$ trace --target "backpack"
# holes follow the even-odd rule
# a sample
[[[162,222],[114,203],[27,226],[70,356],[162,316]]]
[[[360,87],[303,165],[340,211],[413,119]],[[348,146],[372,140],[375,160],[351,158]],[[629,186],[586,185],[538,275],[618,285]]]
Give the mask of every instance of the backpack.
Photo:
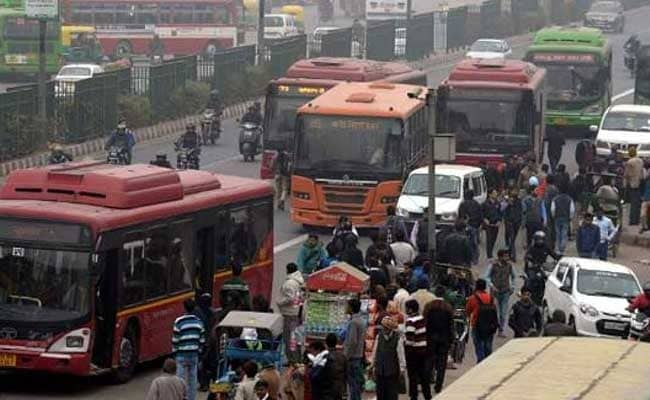
[[[393,243],[395,238],[394,230],[395,226],[395,219],[393,216],[389,217],[384,225],[380,230],[380,235],[383,234],[386,239],[386,241],[389,245]]]
[[[483,303],[478,294],[474,295],[478,302],[479,306],[475,329],[479,338],[484,340],[489,338],[497,332],[499,326],[496,306],[492,300],[488,303]]]
[[[525,221],[528,225],[528,223],[538,223],[542,221],[541,210],[541,199],[535,198],[531,196],[525,198],[523,203],[525,216]]]

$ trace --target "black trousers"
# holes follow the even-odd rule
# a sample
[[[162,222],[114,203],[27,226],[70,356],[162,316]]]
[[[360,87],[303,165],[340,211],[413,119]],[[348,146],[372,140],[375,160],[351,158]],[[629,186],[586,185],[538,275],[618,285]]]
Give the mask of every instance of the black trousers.
[[[433,364],[433,369],[435,372],[435,379],[434,392],[439,393],[442,389],[444,382],[447,365],[447,360],[449,349],[449,344],[440,342],[433,342],[429,343],[430,359]]]
[[[485,226],[486,236],[486,250],[487,258],[493,258],[493,253],[494,247],[497,239],[499,230],[499,226],[498,225],[494,226]]]
[[[376,376],[376,400],[398,400],[399,394],[399,375],[392,375],[390,376]]]
[[[538,231],[544,231],[544,225],[540,222],[527,222],[525,226],[526,228],[526,247],[530,246],[534,233]]]
[[[408,378],[409,398],[412,400],[418,400],[418,385],[420,385],[422,390],[422,394],[425,400],[429,400],[432,399],[430,384],[430,379],[431,375],[429,358],[426,353],[410,351],[406,348],[405,352],[407,368]]]
[[[641,194],[639,188],[628,188],[627,191],[628,199],[630,203],[629,220],[629,225],[637,225],[640,223],[641,201]]]
[[[520,228],[520,224],[516,223],[506,222],[505,227],[505,242],[510,252],[510,257],[513,262],[516,261],[517,256],[516,255],[516,240]]]

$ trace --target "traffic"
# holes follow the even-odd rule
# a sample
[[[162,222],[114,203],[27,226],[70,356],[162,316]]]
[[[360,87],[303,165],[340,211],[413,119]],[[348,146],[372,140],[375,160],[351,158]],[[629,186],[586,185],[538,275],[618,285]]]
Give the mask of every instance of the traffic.
[[[233,115],[223,94],[215,85],[181,132],[146,142],[122,115],[99,151],[84,158],[57,141],[48,142],[47,165],[11,171],[0,187],[0,377],[14,377],[7,398],[37,398],[40,389],[17,386],[37,374],[89,385],[89,393],[62,392],[71,398],[224,399],[378,399],[481,398],[495,394],[507,399],[533,392],[532,398],[564,399],[580,393],[588,398],[646,398],[650,392],[642,376],[623,372],[641,370],[650,339],[650,276],[641,267],[648,253],[640,244],[650,228],[650,144],[644,73],[647,46],[630,30],[630,14],[597,1],[580,26],[542,28],[522,45],[496,41],[503,53],[473,51],[421,70],[404,61],[381,61],[341,57],[305,58],[289,64],[285,72],[270,79],[263,94]],[[139,3],[120,15],[121,6],[74,0],[71,9],[79,29],[55,25],[54,43],[76,32],[94,44],[74,51],[70,37],[60,49],[69,68],[101,64],[106,57],[146,53],[208,53],[210,43],[190,37],[191,46],[163,32],[187,7],[192,23],[214,23],[207,15],[221,15],[219,33],[206,34],[219,47],[235,46],[239,38],[236,5],[221,1],[214,4]],[[433,161],[435,136],[451,138],[450,158]],[[633,87],[620,97],[614,89],[623,69]],[[334,18],[334,3],[319,4],[320,17]],[[122,24],[140,24],[147,33],[125,30]],[[606,24],[597,12],[613,10]],[[101,22],[106,8],[113,20]],[[4,24],[24,25],[11,17]],[[282,15],[268,8],[267,17]],[[152,42],[137,41],[150,33]]]

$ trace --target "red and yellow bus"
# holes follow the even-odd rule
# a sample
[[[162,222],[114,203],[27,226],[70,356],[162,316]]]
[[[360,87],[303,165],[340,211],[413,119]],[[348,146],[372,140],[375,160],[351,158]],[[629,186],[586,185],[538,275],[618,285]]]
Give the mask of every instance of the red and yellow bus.
[[[538,161],[542,160],[545,125],[543,116],[545,107],[544,91],[546,71],[529,63],[516,60],[486,60],[470,59],[459,62],[439,87],[437,100],[438,110],[438,132],[456,133],[456,161],[462,164],[477,165],[481,161],[496,165],[501,164],[507,157],[529,153],[534,153]]]
[[[425,72],[416,70],[405,64],[393,62],[382,62],[352,58],[336,58],[322,57],[297,61],[287,71],[286,76],[271,81],[268,85],[265,104],[264,137],[264,151],[261,166],[261,179],[269,179],[273,177],[272,167],[273,161],[278,151],[284,149],[291,150],[293,143],[296,112],[298,108],[341,82],[367,82],[383,80],[395,83],[402,83],[427,86],[427,77]]]
[[[112,371],[118,381],[128,381],[137,362],[154,359],[171,352],[172,326],[175,318],[183,313],[183,301],[194,296],[196,291],[217,293],[230,274],[230,266],[235,260],[244,266],[244,276],[253,293],[271,297],[273,268],[272,256],[272,188],[266,182],[199,171],[178,171],[147,165],[117,166],[95,163],[78,163],[12,172],[0,192],[0,370],[29,370],[78,375],[92,375]]]
[[[376,82],[372,83],[341,83],[300,108],[297,115],[293,171],[291,179],[291,218],[293,222],[311,226],[334,226],[340,216],[347,215],[357,227],[376,227],[384,222],[387,207],[396,204],[404,176],[424,158],[428,138],[430,109],[427,105],[427,87],[419,86]]]

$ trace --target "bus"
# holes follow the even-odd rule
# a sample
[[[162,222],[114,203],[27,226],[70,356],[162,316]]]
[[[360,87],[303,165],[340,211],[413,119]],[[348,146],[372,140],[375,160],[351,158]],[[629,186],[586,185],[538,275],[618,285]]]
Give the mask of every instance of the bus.
[[[290,150],[292,146],[296,112],[298,108],[341,82],[365,82],[381,80],[397,83],[405,83],[425,86],[427,82],[427,77],[425,72],[413,69],[405,64],[393,62],[381,62],[369,60],[361,60],[353,58],[336,58],[322,57],[297,61],[286,71],[286,76],[270,81],[267,88],[265,104],[263,152],[260,175],[262,179],[273,179],[272,164],[279,150]]]
[[[175,0],[70,0],[70,22],[74,24],[96,26],[97,35],[105,55],[119,58],[132,54],[152,54],[155,49],[165,55],[182,55],[202,53],[210,54],[221,48],[236,46],[243,41],[243,31],[239,31],[238,20],[241,10],[241,3],[236,0],[199,0],[193,1]]]
[[[61,29],[62,58],[69,63],[81,63],[85,62],[100,63],[103,58],[101,47],[97,39],[95,27],[91,26],[63,25]]]
[[[0,74],[13,76],[36,75],[39,71],[39,21],[26,18],[24,8],[20,7],[10,8],[12,7],[0,7]],[[45,44],[46,56],[46,73],[51,74],[57,73],[59,66],[59,60],[62,50],[60,39],[60,24],[55,21],[48,21],[46,31],[46,40]]]
[[[638,53],[636,62],[634,94],[634,104],[646,105],[650,105],[650,46],[646,45],[641,47]]]
[[[428,141],[430,106],[428,88],[421,86],[377,82],[365,83],[341,83],[298,109],[293,166],[291,181],[291,220],[295,223],[311,226],[334,226],[342,215],[348,216],[356,227],[377,227],[385,221],[387,206],[396,206],[403,180],[409,171],[424,159]]]
[[[562,337],[542,337],[511,340],[452,383],[436,396],[436,400],[471,400],[488,399],[511,400],[560,400],[565,399],[602,400],[606,399],[645,400],[650,398],[650,382],[647,378],[648,369],[647,364],[650,357],[650,345],[641,342],[600,338]]]
[[[367,22],[368,21],[395,20],[399,22],[405,22],[408,15],[407,6],[411,2],[403,0],[366,0],[365,13]]]
[[[610,104],[612,95],[612,47],[600,30],[591,28],[552,27],[540,30],[535,36],[533,43],[527,50],[525,60],[547,70],[547,107],[545,113],[547,129],[557,131],[565,135],[570,134],[587,135],[591,125],[598,125],[603,114]]]
[[[515,60],[489,60],[469,59],[459,62],[439,86],[437,103],[438,133],[456,133],[456,161],[461,164],[476,165],[483,161],[492,165],[499,165],[512,156],[533,153],[539,163],[543,158],[543,143],[545,126],[543,115],[545,98],[544,93],[546,74],[544,70],[526,62]]]
[[[232,262],[244,266],[243,278],[249,283],[252,296],[259,294],[270,300],[273,278],[273,236],[272,188],[267,182],[198,171],[179,171],[147,165],[116,166],[94,162],[81,162],[48,167],[18,170],[11,173],[0,192],[0,370],[27,370],[79,375],[93,375],[112,372],[117,381],[128,381],[136,364],[171,353],[172,326],[175,318],[184,313],[183,302],[197,293],[214,292],[214,306],[218,306],[217,294],[225,279],[229,279]]]

